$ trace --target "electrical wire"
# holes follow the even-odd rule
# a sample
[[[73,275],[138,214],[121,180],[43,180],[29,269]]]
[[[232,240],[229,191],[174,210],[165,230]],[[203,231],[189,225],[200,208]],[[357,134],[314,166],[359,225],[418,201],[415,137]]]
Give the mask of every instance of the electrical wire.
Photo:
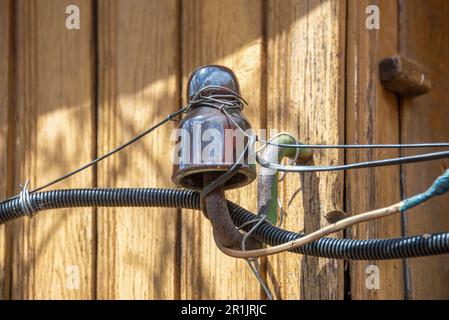
[[[258,156],[258,151],[260,151],[268,144],[281,147],[292,148],[308,148],[311,146],[299,144],[294,145],[273,143],[271,139],[267,141],[259,139],[257,135],[246,133],[231,116],[228,112],[225,104],[222,104],[220,100],[217,100],[212,103],[212,107],[219,108],[236,127],[251,140],[260,142],[265,145],[259,148],[255,153],[257,163],[264,167],[277,171],[288,172],[309,172],[345,170],[393,165],[425,161],[435,160],[449,157],[449,151],[429,153],[403,157],[368,161],[343,165],[329,166],[305,166],[283,165],[266,161]],[[303,246],[316,240],[324,236],[338,231],[352,225],[390,215],[401,211],[404,202],[400,202],[392,206],[364,213],[341,220],[336,223],[332,224],[303,237],[273,247],[255,250],[245,251],[231,249],[224,246],[218,241],[215,242],[222,252],[233,257],[246,259],[269,255],[286,251]],[[420,144],[408,144],[366,145],[362,146],[356,145],[311,145],[315,148],[405,148],[435,147],[437,146],[444,147],[449,146],[449,143],[422,143]],[[240,101],[240,96],[231,90],[231,97],[237,100],[231,104],[234,106],[243,105]]]
[[[436,152],[393,158],[340,165],[330,166],[300,166],[284,165],[265,161],[258,156],[258,151],[264,148],[262,146],[255,152],[255,156],[257,163],[266,168],[283,172],[313,172],[336,171],[385,166],[412,163],[435,160],[445,158],[449,158],[449,151]],[[296,148],[340,149],[357,149],[380,148],[422,148],[449,147],[449,143],[444,142],[432,143],[400,144],[379,144],[357,145],[330,145],[308,144],[290,144],[274,143],[269,140],[260,139],[257,135],[248,133],[236,122],[232,118],[225,108],[221,110],[228,118],[242,133],[248,137],[255,136],[256,141],[265,145],[270,145],[288,148]]]
[[[258,281],[261,287],[264,291],[268,299],[269,300],[273,300],[273,296],[267,284],[262,277],[260,273],[260,266],[259,262],[257,258],[249,258],[245,259],[248,265]],[[261,215],[256,223],[245,235],[242,240],[241,246],[243,251],[247,250],[246,249],[246,241],[261,224],[266,220],[267,216],[265,215]],[[220,242],[218,238],[214,237],[215,243]],[[240,229],[243,227],[241,226],[238,228]]]
[[[392,215],[400,212],[404,203],[402,201],[391,206],[363,213],[346,218],[297,239],[272,247],[245,251],[228,248],[221,244],[220,242],[216,241],[217,245],[222,252],[231,257],[244,259],[255,258],[276,254],[294,249],[308,244],[330,234],[340,231],[350,226],[364,222]]]
[[[167,122],[173,119],[180,114],[188,112],[197,106],[205,106],[217,108],[223,112],[231,122],[250,139],[246,146],[244,154],[256,141],[264,145],[255,152],[257,162],[262,166],[274,170],[284,172],[308,172],[344,170],[392,165],[440,159],[449,157],[449,151],[429,153],[397,158],[369,161],[344,165],[330,166],[306,166],[284,165],[265,161],[257,156],[259,151],[268,145],[289,148],[297,148],[296,157],[298,156],[300,148],[323,149],[412,148],[449,147],[449,143],[386,144],[352,145],[320,145],[286,144],[272,143],[273,138],[267,141],[261,139],[256,135],[246,133],[234,120],[227,111],[237,108],[241,110],[246,102],[240,95],[228,88],[217,86],[208,86],[198,91],[186,107],[170,114],[160,122],[130,140],[107,153],[76,169],[35,189],[28,191],[28,180],[20,194],[0,202],[0,208],[5,207],[4,216],[0,216],[2,223],[19,217],[24,213],[32,218],[34,212],[45,207],[49,203],[42,203],[40,207],[35,207],[30,194],[40,191],[64,180],[94,165],[133,144]],[[349,217],[311,233],[273,247],[246,251],[245,244],[247,238],[259,228],[265,221],[266,216],[259,217],[259,219],[247,220],[240,226],[239,230],[251,224],[256,223],[245,235],[242,242],[242,250],[236,250],[225,247],[215,236],[215,241],[219,249],[224,253],[232,257],[245,259],[269,299],[272,299],[272,295],[267,285],[260,275],[257,258],[285,251],[290,251],[311,244],[325,236],[359,223],[388,216],[399,212],[405,207],[411,207],[423,202],[434,196],[433,194],[415,196],[409,203],[403,201],[388,207]],[[200,208],[204,210],[202,201],[209,192],[225,182],[236,173],[240,167],[238,160],[228,171],[204,188],[200,195]],[[214,89],[227,90],[228,94],[203,96],[203,94],[207,89]],[[117,204],[123,204],[119,198]],[[68,203],[61,203],[63,207]],[[282,206],[281,211],[281,221],[282,219]]]
[[[217,107],[218,102],[221,106],[225,106],[229,109],[237,108],[241,110],[243,109],[243,105],[247,103],[245,99],[231,89],[219,86],[210,85],[205,87],[198,91],[195,95],[189,102],[187,106],[182,108],[181,109],[170,114],[160,122],[136,136],[128,141],[105,154],[80,167],[49,182],[43,185],[29,191],[26,191],[30,194],[40,191],[58,183],[71,177],[87,169],[131,145],[138,141],[149,134],[162,125],[169,121],[173,121],[177,116],[183,113],[187,113],[196,107],[201,106]],[[228,95],[214,95],[204,96],[203,93],[210,89],[218,89],[230,92]],[[2,204],[10,200],[16,199],[21,195],[16,195],[0,202]],[[223,100],[218,100],[221,98],[230,99],[229,101]],[[237,98],[238,103],[235,102]]]
[[[355,144],[337,144],[333,145],[311,144],[279,144],[268,141],[258,138],[258,142],[265,144],[282,147],[289,148],[298,148],[327,149],[400,149],[423,148],[449,147],[449,143],[444,142],[430,143],[399,144],[361,144],[363,145]]]
[[[221,251],[230,256],[237,258],[241,258],[245,259],[271,255],[294,249],[308,244],[323,237],[341,230],[353,225],[372,220],[381,218],[405,211],[421,204],[436,196],[442,195],[449,192],[449,168],[444,174],[437,178],[431,186],[424,192],[413,196],[405,200],[384,208],[378,209],[353,216],[340,220],[302,237],[273,247],[247,251],[236,250],[225,247],[220,243],[218,245]]]
[[[284,165],[266,161],[262,159],[256,153],[256,161],[263,167],[282,172],[294,172],[298,173],[305,172],[323,172],[347,170],[365,168],[378,167],[412,163],[435,160],[446,158],[449,158],[449,151],[443,151],[441,152],[429,153],[403,157],[369,161],[343,165],[327,166],[304,166]]]
[[[30,202],[35,214],[43,210],[66,208],[95,207],[150,207],[200,209],[199,192],[183,189],[129,188],[107,188],[105,189],[77,189],[57,190],[38,192],[30,195]],[[341,239],[324,237],[303,246],[288,251],[293,253],[334,259],[357,260],[387,260],[429,256],[449,253],[449,232],[418,235],[397,238],[377,239]],[[253,232],[253,238],[272,247],[304,236],[303,232],[299,233],[281,229],[264,220]],[[260,217],[230,201],[227,201],[230,214],[235,226],[241,226],[244,231],[249,232]],[[18,198],[0,205],[0,225],[27,216],[26,209]],[[412,197],[412,205],[416,205],[415,197]],[[418,201],[425,200],[429,195]],[[417,195],[419,199],[423,195]],[[449,185],[448,179],[446,185]]]
[[[118,152],[133,144],[149,134],[164,124],[169,121],[173,121],[175,117],[182,113],[187,112],[188,106],[170,114],[160,122],[153,126],[126,142],[105,154],[78,168],[51,181],[28,192],[31,194],[40,191],[67,179],[72,176],[91,167]],[[19,197],[19,195],[8,198],[0,202],[2,204],[10,200],[15,199]]]
[[[308,172],[344,170],[384,166],[402,164],[415,162],[435,160],[449,157],[449,151],[429,153],[403,157],[369,161],[335,166],[298,166],[290,165],[286,166],[281,164],[266,161],[258,156],[258,152],[262,150],[268,144],[275,146],[300,149],[298,148],[339,148],[343,149],[368,148],[416,148],[439,147],[448,147],[449,143],[432,143],[410,144],[390,144],[382,145],[378,144],[364,145],[306,145],[298,144],[294,145],[286,144],[273,143],[271,138],[269,141],[262,140],[253,134],[249,134],[242,129],[230,115],[227,111],[224,104],[220,105],[221,101],[216,101],[220,109],[237,128],[250,139],[263,143],[263,146],[258,149],[255,153],[257,162],[262,166],[273,170],[285,172]],[[300,247],[319,239],[327,235],[343,229],[355,224],[391,215],[400,212],[405,202],[400,202],[392,206],[364,213],[341,220],[331,225],[325,227],[310,234],[283,244],[268,248],[246,251],[237,250],[226,247],[216,239],[216,243],[222,252],[233,257],[247,259],[274,254]],[[239,105],[239,96],[236,95],[237,102],[232,105]]]
[[[89,163],[29,192],[27,190],[27,201],[31,201],[30,194],[44,189],[70,177],[92,166],[118,152],[144,137],[160,126],[182,113],[188,112],[193,108],[199,106],[207,106],[217,108],[223,112],[235,126],[251,139],[247,146],[257,141],[262,143],[291,148],[411,148],[444,147],[449,146],[449,143],[392,144],[388,145],[304,145],[300,144],[292,145],[277,144],[259,139],[256,135],[246,133],[234,120],[228,113],[227,109],[239,108],[241,110],[246,102],[240,95],[227,88],[215,86],[210,86],[204,88],[197,93],[188,106],[172,113],[158,123],[127,142]],[[277,246],[263,249],[246,251],[244,252],[223,247],[219,248],[225,253],[239,258],[252,258],[264,255],[290,250],[303,246],[328,234],[338,231],[351,225],[393,214],[399,212],[405,202],[400,202],[395,205],[344,219],[308,235]],[[267,162],[259,158],[256,152],[256,161],[263,166],[275,170],[289,172],[329,171],[382,166],[440,159],[449,157],[449,151],[445,151],[397,158],[370,161],[345,165],[333,166],[286,166]],[[217,88],[226,90],[231,94],[203,96],[204,89]],[[0,205],[7,206],[7,202],[18,199],[20,195],[1,201]],[[18,207],[14,207],[14,211],[7,218],[14,218],[19,215]],[[230,99],[229,101],[220,99]]]

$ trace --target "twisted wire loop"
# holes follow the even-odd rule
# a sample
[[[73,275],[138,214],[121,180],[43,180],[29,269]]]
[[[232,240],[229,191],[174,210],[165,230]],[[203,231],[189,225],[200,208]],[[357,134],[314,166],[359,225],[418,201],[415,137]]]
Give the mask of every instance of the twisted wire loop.
[[[31,199],[30,193],[28,189],[29,184],[29,180],[26,180],[25,184],[22,186],[21,191],[19,195],[19,200],[21,207],[23,211],[29,218],[33,218],[34,214],[36,210],[33,205]]]
[[[248,104],[246,100],[242,96],[236,92],[226,87],[214,85],[210,85],[204,87],[195,94],[190,100],[186,108],[185,113],[189,112],[193,109],[200,106],[203,107],[211,107],[223,111],[224,108],[230,110],[234,109],[243,110],[244,106]],[[206,95],[205,93],[209,90],[213,90],[213,89],[227,92],[227,94],[212,94]]]

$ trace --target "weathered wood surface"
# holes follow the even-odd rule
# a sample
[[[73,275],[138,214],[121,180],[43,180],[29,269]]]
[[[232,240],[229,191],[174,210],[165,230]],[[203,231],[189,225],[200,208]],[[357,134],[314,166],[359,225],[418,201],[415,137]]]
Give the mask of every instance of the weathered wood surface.
[[[267,10],[268,49],[267,54],[268,106],[267,112],[268,128],[291,132],[303,143],[319,143],[336,144],[344,142],[344,68],[345,46],[345,21],[346,1],[270,1]],[[343,261],[301,256],[285,253],[268,259],[268,277],[275,288],[277,297],[287,299],[343,299]],[[283,227],[292,230],[311,232],[327,224],[324,215],[330,211],[343,209],[343,174],[339,173],[302,174],[288,174],[281,187],[282,199],[285,211],[285,223]],[[344,154],[339,150],[314,151],[313,163],[318,164],[329,164],[344,163]]]
[[[15,66],[14,89],[16,93],[14,109],[16,122],[14,146],[14,192],[18,193],[18,185],[29,179],[32,188],[51,180],[90,160],[93,156],[95,133],[93,113],[94,91],[94,65],[93,46],[92,5],[91,1],[76,1],[83,15],[84,23],[80,30],[70,31],[65,28],[65,9],[73,1],[43,0],[39,1],[15,1]],[[95,252],[95,224],[94,209],[58,210],[39,215],[32,219],[22,219],[12,223],[11,230],[13,236],[11,297],[17,299],[62,299],[94,298]],[[93,173],[89,170],[57,185],[57,188],[91,187],[93,182]]]
[[[10,169],[12,163],[11,158],[8,154],[8,148],[9,134],[13,124],[11,115],[12,107],[11,109],[12,88],[11,84],[12,78],[12,52],[11,48],[12,34],[12,1],[8,0],[1,0],[0,3],[0,99],[0,199],[4,199],[8,194],[7,190],[11,175]],[[7,230],[6,226],[0,226],[0,299],[5,299],[9,297],[9,244],[7,240]]]
[[[378,64],[383,58],[394,55],[397,51],[398,24],[397,17],[398,10],[396,2],[387,0],[373,1],[350,0],[348,10],[348,30],[347,75],[346,140],[348,144],[399,143],[399,112],[397,96],[382,87],[379,79]],[[400,174],[398,166],[381,168],[354,170],[346,172],[346,207],[348,214],[356,214],[393,204],[400,201]],[[401,259],[393,261],[355,261],[350,263],[350,294],[352,299],[403,299],[403,268]],[[397,215],[352,227],[349,236],[358,239],[397,237],[401,236],[401,216]],[[399,156],[399,151],[394,149],[375,149],[371,150],[347,150],[346,159],[348,163],[395,157]],[[371,4],[377,5],[381,13],[381,29],[367,30],[365,26],[365,8]],[[380,277],[379,288],[367,288],[366,282],[371,273],[367,273],[368,266],[377,266]]]
[[[99,105],[98,113],[99,125],[99,154],[103,154],[133,137],[178,108],[179,103],[178,8],[176,1],[142,0],[137,1],[101,0],[98,7],[99,45],[99,81],[98,85]],[[178,209],[134,208],[98,209],[98,256],[97,289],[98,299],[174,299],[179,297],[177,278],[179,270],[179,263],[176,249],[179,245],[177,237]],[[170,180],[171,170],[168,152],[171,148],[170,136],[173,122],[154,132],[147,138],[100,165],[98,171],[98,187],[174,187]]]
[[[400,16],[399,53],[422,64],[426,69],[428,75],[432,82],[432,90],[427,94],[414,99],[403,99],[401,107],[401,137],[403,143],[426,141],[449,141],[448,121],[449,93],[449,2],[444,0],[421,1],[417,0],[406,1],[400,0]],[[442,255],[426,258],[410,259],[407,264],[407,274],[408,280],[407,297],[414,299],[449,298],[449,287],[448,283],[449,273],[449,255]],[[422,234],[449,231],[449,221],[447,213],[449,209],[449,203],[446,197],[441,197],[409,211],[406,216],[406,234]],[[424,191],[449,165],[449,161],[444,160],[419,164],[407,165],[403,167],[403,188],[405,197]],[[413,150],[407,151],[403,154],[412,154]]]

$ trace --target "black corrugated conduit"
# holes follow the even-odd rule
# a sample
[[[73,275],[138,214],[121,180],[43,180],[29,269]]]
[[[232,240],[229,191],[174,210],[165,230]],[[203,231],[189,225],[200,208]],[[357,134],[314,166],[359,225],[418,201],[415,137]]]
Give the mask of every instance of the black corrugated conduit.
[[[177,189],[135,188],[122,188],[120,189],[79,189],[61,190],[33,193],[29,196],[31,208],[34,212],[51,209],[62,208],[87,207],[169,207],[192,209],[200,209],[198,192],[189,190]],[[359,240],[328,238],[322,238],[306,245],[292,250],[292,252],[307,255],[338,259],[357,260],[379,260],[418,257],[449,253],[449,232],[419,236],[412,236],[400,238]],[[253,235],[257,240],[272,246],[293,240],[302,236],[302,234],[280,229],[265,221],[254,231]],[[0,224],[28,215],[19,198],[15,198],[0,204]],[[246,222],[257,220],[257,216],[232,202],[228,201],[231,216],[235,225],[239,226]],[[248,232],[255,222],[246,225],[243,229]]]

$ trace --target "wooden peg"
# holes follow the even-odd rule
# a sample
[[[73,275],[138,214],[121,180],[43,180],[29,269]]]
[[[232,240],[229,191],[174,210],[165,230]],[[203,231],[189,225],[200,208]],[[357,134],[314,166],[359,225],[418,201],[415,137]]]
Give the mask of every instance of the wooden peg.
[[[408,58],[401,56],[392,56],[394,57],[389,57],[382,60],[379,65],[380,79],[383,86],[389,90],[405,96],[416,96],[428,93],[431,89],[431,83],[422,66],[416,62]]]

